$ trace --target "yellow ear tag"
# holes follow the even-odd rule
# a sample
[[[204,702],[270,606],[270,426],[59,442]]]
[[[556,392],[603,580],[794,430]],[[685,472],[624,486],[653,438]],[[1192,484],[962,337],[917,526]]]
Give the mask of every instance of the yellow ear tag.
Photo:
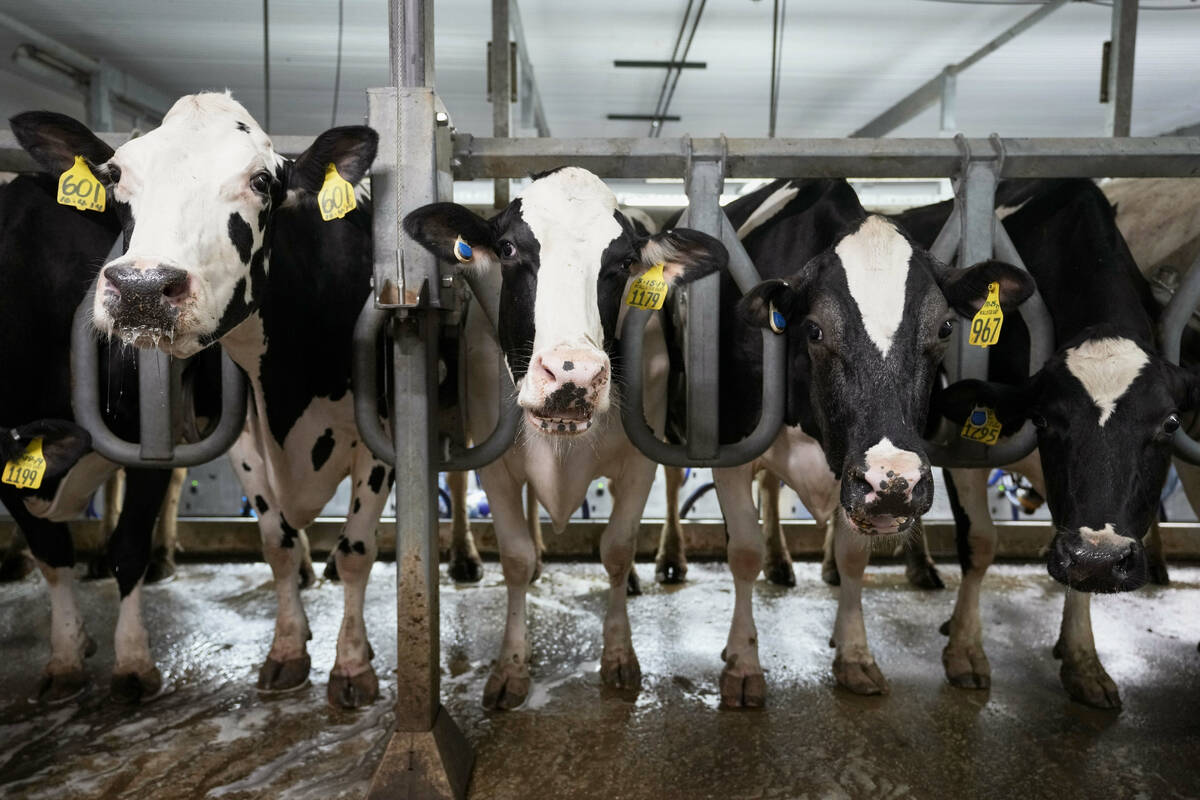
[[[1001,430],[1001,424],[992,409],[982,406],[976,406],[966,420],[960,433],[960,437],[976,442],[988,445],[993,445],[998,441]]]
[[[663,276],[664,264],[658,263],[649,269],[634,281],[626,298],[626,305],[636,308],[651,310],[662,309],[667,291],[667,284]]]
[[[353,186],[339,174],[334,164],[330,163],[326,170],[322,187],[318,194],[318,202],[323,220],[328,221],[341,218],[356,208],[356,200]]]
[[[58,182],[57,203],[72,206],[85,211],[104,212],[106,205],[106,192],[102,183],[95,177],[82,156],[75,156],[73,165],[61,174]]]
[[[42,449],[42,437],[37,437],[32,440],[23,453],[16,458],[6,463],[0,481],[25,489],[36,489],[40,488],[46,469],[46,464]]]
[[[991,282],[988,287],[988,294],[984,304],[972,319],[969,344],[985,347],[995,344],[998,340],[1003,321],[1003,312],[1000,306],[998,295],[999,283]]]

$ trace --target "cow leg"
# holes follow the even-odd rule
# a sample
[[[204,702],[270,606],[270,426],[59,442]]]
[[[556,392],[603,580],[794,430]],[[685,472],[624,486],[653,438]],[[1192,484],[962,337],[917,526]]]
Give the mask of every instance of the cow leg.
[[[30,551],[24,535],[19,527],[14,527],[13,534],[8,546],[0,558],[0,583],[20,581],[30,574],[37,566]]]
[[[369,705],[377,699],[379,690],[378,678],[370,663],[374,655],[367,634],[365,623],[365,591],[377,553],[376,526],[390,492],[392,479],[372,484],[368,479],[372,471],[387,468],[364,451],[360,451],[351,473],[352,485],[351,511],[333,554],[343,586],[344,598],[343,619],[337,642],[337,656],[327,684],[327,702],[335,708],[357,708]]]
[[[912,537],[906,540],[901,546],[905,558],[907,579],[910,585],[920,589],[935,590],[945,589],[945,585],[928,551],[928,540],[922,523],[918,522],[917,529]]]
[[[948,682],[958,688],[990,688],[990,665],[982,645],[982,628],[979,603],[982,580],[996,553],[997,532],[988,507],[987,496],[988,469],[955,469],[944,471],[946,486],[955,520],[957,548],[962,569],[962,577],[953,614],[942,630],[950,636],[941,656]]]
[[[641,681],[640,667],[633,646],[627,610],[627,596],[629,576],[633,569],[640,519],[653,482],[656,465],[644,457],[636,456],[628,461],[621,475],[611,480],[614,502],[609,522],[601,536],[600,554],[610,582],[609,604],[603,627],[603,647],[600,670],[602,682],[608,687],[637,690]]]
[[[123,469],[118,469],[103,483],[104,503],[103,512],[100,519],[101,533],[100,539],[102,543],[100,549],[88,554],[83,580],[97,580],[112,577],[109,557],[106,551],[113,533],[117,527],[122,510],[125,491],[125,475]]]
[[[732,708],[764,706],[766,692],[765,679],[758,655],[758,636],[753,617],[753,588],[763,564],[764,542],[758,523],[758,513],[751,493],[754,471],[750,464],[737,467],[714,469],[712,474],[727,529],[727,560],[734,580],[735,592],[733,617],[726,645],[721,655],[725,664],[720,677],[721,706]]]
[[[1061,660],[1060,679],[1071,699],[1097,708],[1119,710],[1121,706],[1118,688],[1104,668],[1096,653],[1090,617],[1091,594],[1067,589],[1060,636],[1053,650],[1054,657]]]
[[[839,600],[833,640],[837,650],[832,670],[838,684],[857,694],[870,695],[888,693],[889,687],[869,648],[861,604],[862,580],[869,560],[870,548],[867,538],[852,530],[843,513],[838,512],[834,519],[835,532],[834,551],[840,577]]]
[[[1163,545],[1157,513],[1143,541],[1147,564],[1149,582],[1158,585],[1169,585],[1170,581],[1168,569],[1163,550]]]
[[[631,561],[630,567],[627,571],[626,586],[626,597],[640,596],[642,592],[639,576],[636,571],[635,561]],[[623,488],[621,484],[614,480],[609,480],[608,487],[614,510],[610,518],[610,528],[611,520],[615,514],[615,510],[620,502],[619,495]],[[642,509],[638,510],[639,522],[641,513],[644,508],[645,501],[643,498]],[[634,534],[636,547],[636,529]]]
[[[821,568],[821,576],[823,581],[831,586],[840,586],[840,580],[835,555],[835,528],[831,517],[825,526],[825,533],[823,543],[823,554]]]
[[[467,509],[467,495],[468,473],[463,471],[447,473],[447,483],[451,500],[451,540],[448,570],[449,576],[458,583],[477,583],[483,577],[483,566],[469,527]]]
[[[485,684],[483,702],[485,708],[495,710],[512,710],[525,703],[530,688],[529,653],[526,630],[526,592],[535,570],[537,558],[535,545],[527,530],[524,510],[521,500],[521,484],[509,475],[503,463],[499,462],[483,468],[479,474],[490,503],[507,595],[507,609],[504,632],[499,655]]]
[[[779,511],[780,493],[780,479],[769,470],[763,470],[758,474],[759,488],[759,502],[763,524],[762,531],[766,546],[764,569],[767,580],[774,584],[787,587],[796,586],[793,562],[783,534]]]
[[[172,470],[165,497],[155,527],[151,558],[146,571],[145,583],[149,584],[163,581],[173,576],[176,568],[175,559],[177,544],[178,509],[187,472],[187,468],[177,468]]]
[[[666,505],[666,513],[655,561],[656,568],[655,575],[657,582],[665,584],[674,584],[684,582],[687,572],[686,546],[681,526],[678,495],[684,480],[684,470],[678,467],[664,466]]]
[[[542,535],[538,500],[532,484],[526,484],[525,494],[526,498],[525,512],[529,534],[534,546],[536,554],[536,563],[531,583],[537,581],[542,572],[545,547]]]

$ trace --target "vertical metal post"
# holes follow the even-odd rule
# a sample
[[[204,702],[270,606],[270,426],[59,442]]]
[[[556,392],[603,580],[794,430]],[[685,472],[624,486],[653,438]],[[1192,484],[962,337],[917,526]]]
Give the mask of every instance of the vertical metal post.
[[[510,136],[511,110],[511,52],[509,44],[509,0],[492,0],[492,37],[489,55],[489,93],[493,110],[493,135],[499,139]],[[499,209],[507,206],[510,201],[510,187],[508,178],[496,178],[494,182],[494,207]]]
[[[940,91],[940,131],[942,136],[951,136],[955,134],[957,129],[956,114],[956,95],[957,73],[952,66],[947,66],[943,71],[940,77],[941,82]]]
[[[990,161],[969,161],[963,179],[964,184],[961,194],[961,209],[962,231],[958,255],[958,268],[964,268],[993,257],[994,198],[997,181],[994,163]],[[959,326],[959,334],[952,343],[944,365],[951,383],[970,377],[986,378],[988,358],[986,349],[969,345],[967,341],[967,325]]]
[[[140,456],[147,461],[168,461],[173,457],[177,439],[175,422],[172,411],[180,407],[181,384],[180,377],[183,362],[178,362],[159,350],[141,349],[138,353]]]
[[[688,285],[685,349],[685,361],[687,372],[687,452],[690,459],[715,459],[719,450],[717,414],[713,412],[719,405],[718,333],[720,320],[719,296],[720,276],[715,274]],[[723,211],[719,203],[724,177],[724,159],[722,154],[716,157],[692,157],[687,187],[688,201],[688,227],[721,239]]]
[[[1115,137],[1128,137],[1130,133],[1134,62],[1138,12],[1138,0],[1112,0],[1112,22],[1111,45],[1107,78],[1108,91],[1107,135]]]
[[[87,108],[88,126],[94,131],[108,132],[114,130],[112,110],[113,71],[101,62],[100,69],[91,75],[88,87],[88,99]]]
[[[397,594],[397,695],[394,732],[368,791],[368,798],[465,798],[473,757],[469,744],[440,702],[439,590],[436,509],[436,421],[439,268],[434,256],[406,241],[399,244],[401,259],[401,307],[392,327],[394,376],[391,420],[395,455]],[[394,142],[398,209],[389,219],[377,218],[399,242],[398,226],[403,212],[437,199],[435,99],[432,88],[432,4],[417,0],[390,0],[393,75],[398,79],[394,126],[380,137]]]

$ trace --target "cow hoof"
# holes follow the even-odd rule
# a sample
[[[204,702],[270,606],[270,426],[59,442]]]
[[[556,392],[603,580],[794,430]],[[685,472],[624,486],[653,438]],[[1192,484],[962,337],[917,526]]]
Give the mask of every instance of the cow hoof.
[[[327,689],[327,700],[330,706],[341,709],[356,709],[372,705],[379,697],[379,683],[375,671],[368,665],[366,671],[353,676],[338,674],[336,667],[330,674]]]
[[[767,580],[772,584],[785,587],[794,587],[796,582],[793,564],[789,561],[780,560],[768,566],[765,572]]]
[[[822,563],[821,574],[821,578],[828,586],[840,586],[840,575],[835,562],[831,561]]]
[[[1148,582],[1155,585],[1170,585],[1170,580],[1167,565],[1164,559],[1147,554]]]
[[[661,557],[656,560],[655,578],[657,583],[671,585],[685,582],[688,568],[686,561],[681,558],[673,558]]]
[[[155,666],[141,673],[113,673],[110,685],[110,695],[113,700],[122,704],[133,705],[148,701],[159,695],[163,688],[163,679],[160,671]]]
[[[627,576],[627,596],[638,596],[642,594],[642,590],[639,577],[635,567],[631,566]]]
[[[507,670],[493,669],[484,686],[483,707],[489,710],[515,710],[524,704],[529,693],[531,683],[527,665],[519,665]]]
[[[616,655],[611,655],[607,652],[602,654],[600,670],[600,674],[603,685],[609,688],[624,690],[636,690],[640,688],[641,678],[640,666],[636,656],[632,650],[624,650]]]
[[[65,672],[45,674],[40,682],[37,695],[37,701],[49,705],[56,705],[68,702],[82,695],[87,685],[87,675],[83,669],[78,669]]]
[[[1069,696],[1076,701],[1095,708],[1110,710],[1120,710],[1122,706],[1117,685],[1107,673],[1096,656],[1092,654],[1078,659],[1064,658],[1060,670],[1060,679]]]
[[[478,583],[483,577],[483,562],[477,554],[452,552],[448,568],[448,575],[457,583]]]
[[[934,564],[924,559],[922,563],[906,565],[906,576],[909,584],[916,588],[928,590],[940,590],[946,587]]]
[[[0,583],[20,581],[32,573],[36,566],[32,557],[24,553],[17,553],[0,561]]]
[[[735,663],[727,663],[723,669],[720,678],[721,707],[730,709],[743,708],[762,708],[765,704],[766,687],[764,674],[759,667],[750,668],[738,667]]]
[[[948,644],[943,651],[942,658],[946,676],[950,684],[958,688],[973,689],[990,689],[990,664],[982,648],[978,646],[958,647]]]
[[[311,666],[311,659],[307,653],[299,657],[280,662],[269,657],[260,669],[257,687],[260,692],[269,693],[282,693],[300,689],[308,685],[308,678]]]
[[[175,576],[176,572],[176,567],[173,561],[168,559],[155,557],[148,564],[144,578],[144,582],[148,584],[163,582]]]
[[[885,695],[889,693],[889,686],[880,669],[874,661],[863,662],[849,661],[838,655],[832,667],[837,684],[856,694],[863,695]]]

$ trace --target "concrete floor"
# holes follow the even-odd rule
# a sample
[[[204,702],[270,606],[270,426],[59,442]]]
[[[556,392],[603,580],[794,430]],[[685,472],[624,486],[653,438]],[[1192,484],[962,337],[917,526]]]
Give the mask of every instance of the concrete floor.
[[[1098,598],[1092,607],[1101,658],[1121,688],[1125,706],[1120,714],[1090,710],[1066,699],[1052,657],[1063,593],[1039,565],[999,565],[986,583],[985,642],[993,665],[992,691],[955,690],[943,681],[938,626],[951,612],[957,569],[942,566],[952,590],[927,594],[907,587],[900,567],[872,568],[865,597],[868,631],[893,693],[886,698],[860,698],[833,687],[828,642],[836,592],[820,583],[816,563],[797,564],[798,588],[786,591],[760,582],[755,603],[769,690],[768,708],[758,712],[721,712],[715,687],[733,594],[723,564],[692,564],[687,585],[666,590],[653,585],[650,565],[638,566],[648,593],[631,601],[631,618],[645,682],[636,699],[602,693],[597,675],[605,584],[597,564],[551,564],[529,598],[536,687],[525,709],[489,715],[478,704],[498,644],[504,604],[498,566],[490,563],[483,584],[458,588],[442,583],[443,687],[446,704],[477,750],[471,797],[483,798],[1035,797],[1200,797],[1200,567],[1174,567],[1173,586]],[[88,663],[95,683],[81,701],[49,709],[30,704],[47,652],[48,603],[40,578],[0,587],[0,796],[25,798],[361,798],[387,739],[394,693],[394,566],[378,564],[368,594],[368,620],[385,697],[363,713],[334,712],[323,703],[341,606],[340,588],[326,583],[304,593],[313,633],[313,687],[279,699],[260,698],[252,686],[272,630],[274,601],[265,565],[184,565],[179,579],[147,591],[147,615],[155,653],[169,688],[145,708],[116,707],[106,696],[117,588],[111,580],[83,585],[80,602],[100,652]]]

